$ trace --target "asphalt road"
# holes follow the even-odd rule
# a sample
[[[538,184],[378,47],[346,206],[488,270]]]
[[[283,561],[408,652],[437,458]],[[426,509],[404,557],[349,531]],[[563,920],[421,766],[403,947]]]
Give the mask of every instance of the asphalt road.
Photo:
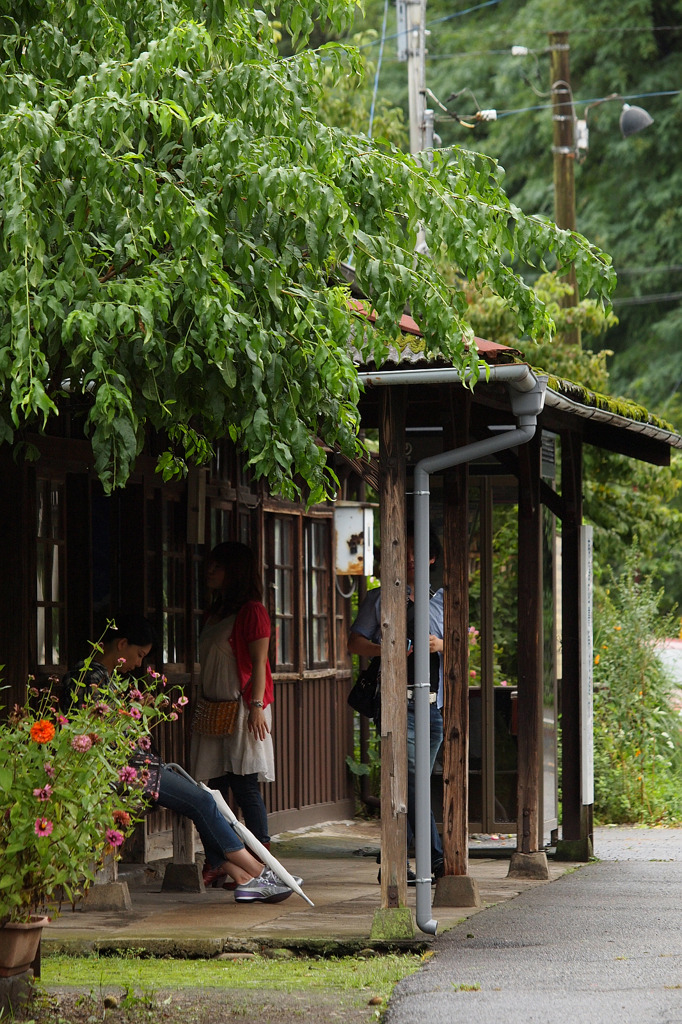
[[[534,1022],[612,1024],[682,1024],[682,829],[599,829],[595,837],[595,853],[601,858],[544,886],[537,887],[478,914],[436,939],[434,957],[416,974],[402,981],[395,989],[386,1016],[386,1024],[499,1024],[530,1024]]]

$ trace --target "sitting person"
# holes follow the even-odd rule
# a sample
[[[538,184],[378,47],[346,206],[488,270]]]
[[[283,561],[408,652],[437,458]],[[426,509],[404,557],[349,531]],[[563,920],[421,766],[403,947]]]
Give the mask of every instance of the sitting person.
[[[219,811],[211,793],[176,772],[154,754],[141,752],[133,758],[136,765],[143,758],[149,773],[144,792],[159,805],[189,818],[194,822],[202,841],[209,870],[203,870],[206,885],[228,873],[236,882],[235,903],[278,903],[288,898],[293,890],[287,886],[246,848],[232,827]],[[65,714],[74,703],[82,703],[94,686],[105,693],[111,673],[116,669],[123,674],[138,670],[153,647],[155,640],[152,624],[142,616],[125,614],[117,617],[114,624],[108,625],[95,656],[86,670],[82,661],[64,677],[60,704]]]

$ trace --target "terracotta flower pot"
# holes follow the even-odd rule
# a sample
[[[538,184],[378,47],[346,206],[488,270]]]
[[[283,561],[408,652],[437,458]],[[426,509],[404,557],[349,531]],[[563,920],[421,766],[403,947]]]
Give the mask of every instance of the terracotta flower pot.
[[[29,968],[36,958],[43,928],[48,922],[50,918],[43,916],[37,916],[26,922],[17,922],[9,923],[0,928],[0,977],[8,977],[21,973]]]

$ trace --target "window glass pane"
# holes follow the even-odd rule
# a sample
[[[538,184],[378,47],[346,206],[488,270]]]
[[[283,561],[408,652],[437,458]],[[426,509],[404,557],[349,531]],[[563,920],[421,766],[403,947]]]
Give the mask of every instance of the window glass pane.
[[[45,619],[45,608],[39,606],[37,609],[37,663],[42,665],[47,663],[46,654],[46,642]]]
[[[291,518],[274,519],[273,527],[274,564],[271,571],[274,595],[275,623],[275,665],[280,666],[294,666],[294,584],[293,527]]]
[[[62,619],[61,609],[58,607],[52,607],[52,644],[51,663],[56,665],[61,663]]]
[[[327,563],[330,525],[328,520],[314,520],[307,523],[306,534],[306,622],[307,656],[308,667],[321,667],[329,663],[330,656],[329,589],[329,568]]]

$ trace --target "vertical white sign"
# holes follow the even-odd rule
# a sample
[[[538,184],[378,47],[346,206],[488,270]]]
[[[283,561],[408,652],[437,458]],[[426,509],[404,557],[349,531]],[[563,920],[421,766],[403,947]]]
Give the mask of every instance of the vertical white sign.
[[[594,801],[593,735],[593,541],[593,528],[589,524],[580,527],[580,722],[581,772],[581,801],[583,805],[591,805]]]

